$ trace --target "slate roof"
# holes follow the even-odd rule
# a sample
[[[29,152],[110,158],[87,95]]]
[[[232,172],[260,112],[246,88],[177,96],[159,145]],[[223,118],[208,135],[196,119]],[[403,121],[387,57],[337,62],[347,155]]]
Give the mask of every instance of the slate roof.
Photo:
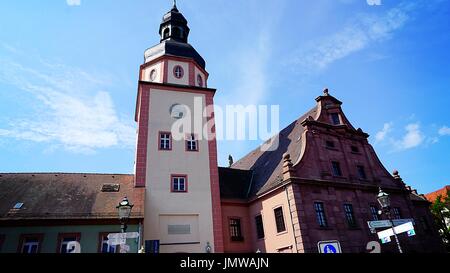
[[[119,216],[116,207],[126,195],[134,206],[132,211],[131,218],[144,218],[144,188],[134,188],[134,176],[126,174],[69,174],[53,173],[37,174],[0,174],[0,220],[39,219],[115,219]],[[119,192],[102,192],[102,187],[106,184],[119,185]],[[17,203],[24,203],[23,207],[17,210],[13,209]]]
[[[155,59],[164,55],[182,57],[193,59],[199,66],[205,69],[206,63],[199,53],[195,50],[193,46],[188,43],[185,43],[172,40],[165,40],[160,43],[146,50],[144,54],[145,60],[150,59]]]
[[[219,174],[220,188],[221,198],[232,199],[247,199],[253,175],[252,171],[245,170],[241,170],[229,168],[223,168],[219,167]]]
[[[284,129],[275,137],[279,140],[279,147],[273,151],[262,151],[261,146],[256,149],[235,163],[231,168],[243,170],[252,170],[254,174],[249,193],[249,197],[261,194],[270,190],[279,185],[282,181],[282,177],[283,153],[290,153],[292,161],[295,165],[299,159],[302,147],[301,146],[301,139],[305,128],[301,124],[301,122],[310,116],[315,117],[318,110],[316,106]]]

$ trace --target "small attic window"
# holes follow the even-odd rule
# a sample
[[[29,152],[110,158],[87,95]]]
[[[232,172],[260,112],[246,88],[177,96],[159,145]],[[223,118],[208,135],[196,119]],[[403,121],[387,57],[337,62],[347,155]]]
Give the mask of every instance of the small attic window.
[[[341,123],[340,117],[338,113],[332,113],[331,116],[331,120],[334,126],[335,125],[340,125]]]
[[[119,192],[120,190],[120,185],[118,184],[103,184],[102,188],[102,192]]]
[[[12,208],[18,210],[22,209],[22,208],[24,204],[25,203],[16,203],[14,207]]]

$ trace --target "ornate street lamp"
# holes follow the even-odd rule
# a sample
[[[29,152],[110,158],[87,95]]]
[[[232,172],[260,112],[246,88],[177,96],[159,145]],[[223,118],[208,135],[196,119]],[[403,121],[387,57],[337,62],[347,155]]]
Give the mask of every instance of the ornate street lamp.
[[[121,223],[121,227],[122,233],[125,233],[127,228],[127,224],[131,214],[131,211],[134,205],[130,203],[127,197],[125,197],[119,204],[116,208],[118,209],[119,219]]]
[[[403,253],[399,240],[394,228],[394,223],[391,214],[390,198],[388,194],[382,191],[381,186],[379,189],[379,193],[377,197],[377,199],[381,207],[383,212],[387,215],[389,221],[390,221],[395,239],[399,252],[399,253]]]

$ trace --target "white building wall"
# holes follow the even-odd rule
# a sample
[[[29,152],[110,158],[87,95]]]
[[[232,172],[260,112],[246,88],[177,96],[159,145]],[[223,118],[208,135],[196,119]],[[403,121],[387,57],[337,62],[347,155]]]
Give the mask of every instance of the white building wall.
[[[205,252],[205,248],[208,242],[214,247],[209,161],[208,140],[199,140],[199,152],[185,152],[185,141],[173,141],[171,151],[159,151],[159,131],[170,131],[174,121],[169,110],[174,103],[183,104],[192,109],[194,108],[194,97],[202,97],[205,108],[205,99],[204,95],[182,92],[176,92],[164,90],[150,90],[149,132],[148,141],[145,211],[145,225],[144,240],[161,240],[161,252],[165,253],[182,252]],[[188,176],[188,193],[171,193],[171,174],[183,174]],[[168,224],[173,225],[190,225],[191,234],[179,235],[168,235]],[[198,244],[176,245],[181,243],[196,243]],[[207,118],[203,118],[204,125]]]

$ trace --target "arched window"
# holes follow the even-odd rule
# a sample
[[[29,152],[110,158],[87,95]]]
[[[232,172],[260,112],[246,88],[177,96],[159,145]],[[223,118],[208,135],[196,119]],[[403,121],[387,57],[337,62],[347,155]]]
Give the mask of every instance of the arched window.
[[[169,28],[165,28],[167,29],[164,29],[163,35],[163,39],[165,39],[169,37],[170,33],[170,29]]]

